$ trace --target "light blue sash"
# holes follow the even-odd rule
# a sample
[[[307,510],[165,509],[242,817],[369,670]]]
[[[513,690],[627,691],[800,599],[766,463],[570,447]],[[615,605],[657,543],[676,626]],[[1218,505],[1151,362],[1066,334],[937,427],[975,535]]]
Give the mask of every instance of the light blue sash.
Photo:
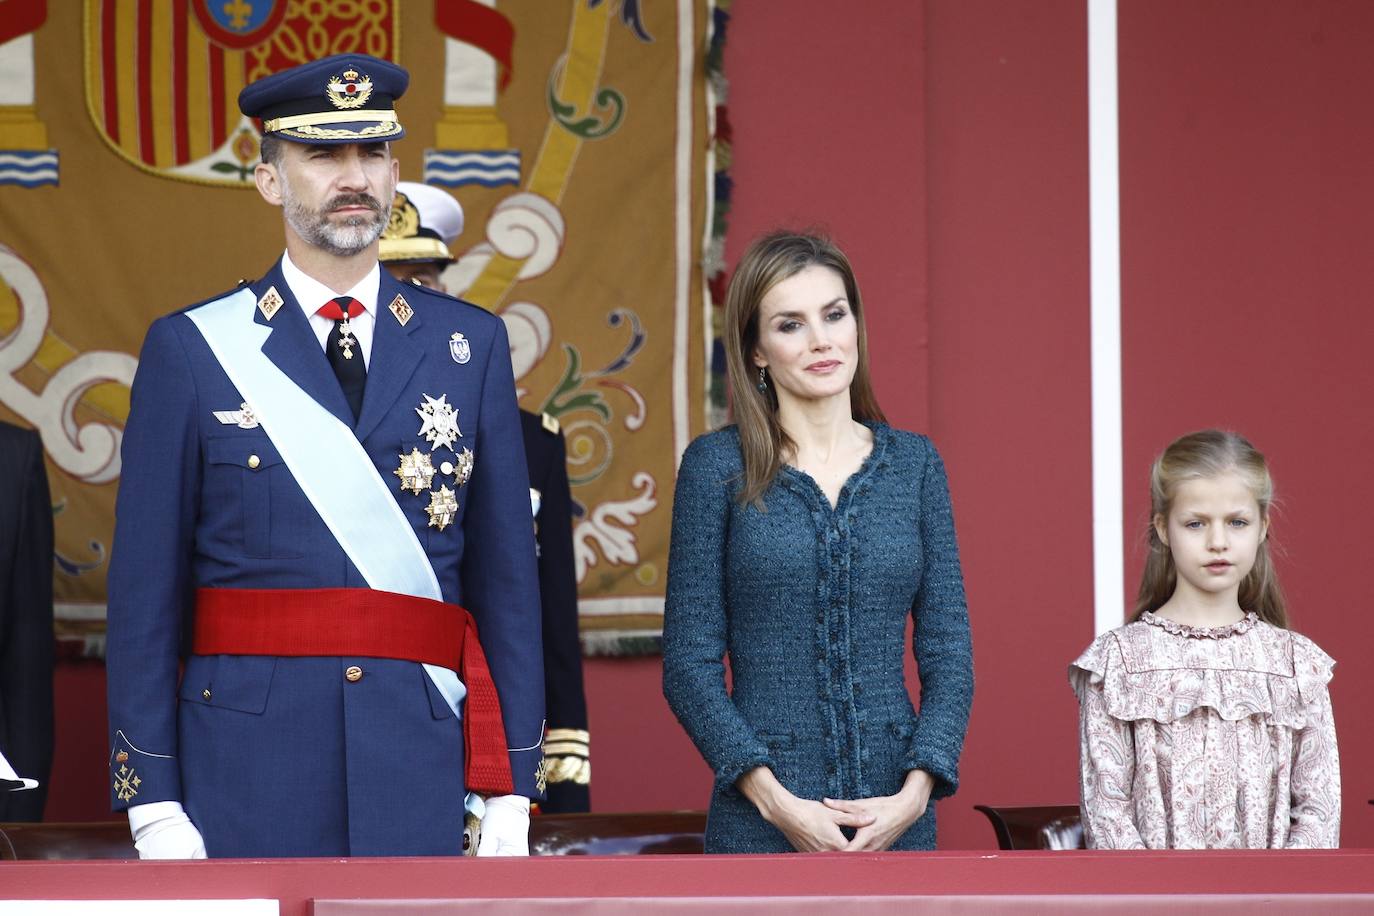
[[[248,404],[306,496],[371,589],[443,601],[434,570],[413,529],[353,431],[311,397],[262,353],[261,348],[273,330],[254,321],[257,300],[247,287],[187,312],[230,380]],[[466,689],[453,670],[425,663],[428,674],[459,718]]]

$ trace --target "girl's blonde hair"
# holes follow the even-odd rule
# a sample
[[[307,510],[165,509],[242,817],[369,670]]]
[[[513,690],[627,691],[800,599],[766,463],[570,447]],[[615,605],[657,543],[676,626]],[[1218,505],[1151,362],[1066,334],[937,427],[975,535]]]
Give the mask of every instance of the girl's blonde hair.
[[[754,240],[739,260],[727,290],[723,334],[733,416],[738,426],[743,462],[743,482],[738,494],[740,504],[761,503],[761,498],[776,476],[787,452],[795,447],[777,419],[777,394],[771,382],[760,387],[758,373],[751,360],[759,340],[759,315],[762,298],[779,283],[814,265],[829,268],[841,277],[849,305],[857,326],[857,367],[850,387],[851,413],[856,420],[886,421],[872,388],[863,307],[855,276],[846,255],[828,238],[805,232],[777,231]]]
[[[1261,520],[1268,520],[1274,497],[1274,487],[1264,456],[1245,438],[1236,433],[1209,429],[1183,436],[1169,445],[1154,461],[1151,471],[1151,518],[1147,528],[1148,555],[1132,618],[1136,621],[1144,612],[1158,609],[1173,595],[1177,581],[1177,573],[1170,549],[1159,538],[1153,520],[1158,517],[1167,519],[1179,485],[1186,480],[1215,477],[1233,471],[1244,479],[1258,504]],[[1254,565],[1240,585],[1237,601],[1243,610],[1255,612],[1261,619],[1277,627],[1288,629],[1286,607],[1271,557],[1270,538],[1264,536],[1259,545]]]

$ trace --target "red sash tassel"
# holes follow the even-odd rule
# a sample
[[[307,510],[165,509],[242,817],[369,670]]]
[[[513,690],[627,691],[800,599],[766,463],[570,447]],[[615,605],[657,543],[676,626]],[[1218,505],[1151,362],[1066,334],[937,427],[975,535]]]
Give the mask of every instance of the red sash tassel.
[[[199,655],[352,656],[403,659],[457,670],[468,691],[462,720],[465,754],[464,769],[466,789],[486,795],[512,794],[513,784],[498,695],[471,615],[463,607],[434,600],[369,589],[204,589],[198,589],[193,651]]]

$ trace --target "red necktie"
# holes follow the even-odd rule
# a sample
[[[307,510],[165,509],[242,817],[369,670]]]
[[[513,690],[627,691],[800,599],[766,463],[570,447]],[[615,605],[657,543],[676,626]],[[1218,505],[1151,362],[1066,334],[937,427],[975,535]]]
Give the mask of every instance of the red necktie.
[[[347,306],[347,317],[351,319],[356,317],[364,311],[363,305],[357,300],[350,297],[338,297],[327,302],[318,310],[319,314],[336,321],[341,321],[345,316],[343,306]]]
[[[359,343],[347,326],[347,320],[360,315],[364,310],[361,303],[349,297],[339,297],[328,302],[319,309],[317,313],[332,319],[335,323],[327,338],[325,348],[328,360],[336,375],[356,422],[360,414],[366,378],[366,370]]]

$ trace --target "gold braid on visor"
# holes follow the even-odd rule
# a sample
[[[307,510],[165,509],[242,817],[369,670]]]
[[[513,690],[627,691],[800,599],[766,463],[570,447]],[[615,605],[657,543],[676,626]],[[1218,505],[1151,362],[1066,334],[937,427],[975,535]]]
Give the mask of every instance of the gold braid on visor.
[[[383,122],[395,125],[397,120],[395,110],[368,110],[325,112],[319,112],[297,115],[289,115],[263,122],[264,131],[269,133],[278,131],[324,124],[359,122]]]
[[[383,237],[380,244],[379,260],[384,261],[407,260],[454,260],[450,250],[437,239],[424,237],[418,237],[394,240]]]

